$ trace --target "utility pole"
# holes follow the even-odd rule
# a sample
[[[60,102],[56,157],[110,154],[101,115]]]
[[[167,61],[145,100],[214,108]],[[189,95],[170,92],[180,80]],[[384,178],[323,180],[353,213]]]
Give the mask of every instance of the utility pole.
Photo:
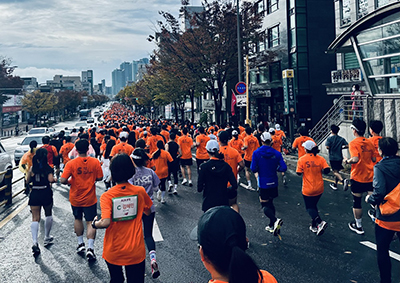
[[[239,4],[239,0],[237,0],[237,39],[238,57],[238,80],[241,81],[242,81],[243,74],[242,73],[242,53],[241,46],[240,27],[240,13]]]

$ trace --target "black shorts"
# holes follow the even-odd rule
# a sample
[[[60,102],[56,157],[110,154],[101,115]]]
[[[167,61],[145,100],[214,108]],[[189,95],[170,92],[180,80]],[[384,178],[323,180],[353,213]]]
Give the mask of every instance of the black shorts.
[[[342,162],[343,161],[338,161],[330,160],[330,163],[332,170],[335,170],[339,171],[343,169]]]
[[[80,220],[82,220],[84,215],[86,221],[92,221],[95,217],[97,214],[97,203],[93,205],[88,207],[76,207],[71,205],[71,206],[75,219]]]
[[[30,194],[29,199],[28,205],[33,206],[48,206],[53,204],[53,192],[51,188],[46,188],[48,189],[37,190],[39,189],[32,189]]]
[[[180,165],[183,166],[190,166],[194,163],[193,162],[191,158],[189,159],[180,159]]]
[[[245,166],[245,167],[250,168],[251,164],[251,161],[244,160]]]
[[[356,193],[362,193],[371,191],[371,192],[373,191],[373,187],[372,182],[366,183],[362,183],[352,180],[350,180],[351,188],[351,192]]]
[[[236,198],[237,196],[237,189],[232,189],[234,188],[230,187],[228,189],[228,199],[231,200]]]
[[[272,188],[264,189],[260,188],[259,191],[259,195],[262,201],[263,200],[268,200],[273,199],[277,197],[278,197],[278,187],[276,187]]]

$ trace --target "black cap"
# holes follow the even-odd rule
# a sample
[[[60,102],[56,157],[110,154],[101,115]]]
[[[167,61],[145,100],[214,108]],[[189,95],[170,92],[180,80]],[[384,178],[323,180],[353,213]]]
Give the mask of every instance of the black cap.
[[[198,242],[206,251],[218,254],[222,254],[229,253],[235,245],[244,250],[247,248],[246,236],[246,227],[243,218],[229,206],[217,206],[206,211],[199,220],[197,234],[198,238]]]

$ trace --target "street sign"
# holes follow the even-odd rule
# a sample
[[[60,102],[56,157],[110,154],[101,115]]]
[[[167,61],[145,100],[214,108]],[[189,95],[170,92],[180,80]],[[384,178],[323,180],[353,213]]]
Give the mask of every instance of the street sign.
[[[247,103],[246,95],[236,95],[236,99],[237,101],[236,103],[237,107],[246,107]]]
[[[240,95],[245,94],[247,89],[247,87],[246,83],[242,82],[238,82],[235,87],[236,92]]]
[[[294,75],[293,70],[289,69],[288,70],[284,70],[282,73],[283,80],[284,100],[284,114],[287,115],[292,114],[296,114],[296,102],[294,88],[294,84],[293,79],[294,81]]]
[[[215,105],[214,100],[203,100],[203,110],[208,110],[212,111],[215,110]]]

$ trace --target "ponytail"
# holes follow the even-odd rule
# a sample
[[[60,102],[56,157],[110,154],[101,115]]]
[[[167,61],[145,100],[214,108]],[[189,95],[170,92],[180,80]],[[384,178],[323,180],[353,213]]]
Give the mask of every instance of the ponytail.
[[[153,153],[152,159],[158,159],[159,158],[161,153],[161,149],[159,149]]]
[[[263,279],[261,271],[250,256],[238,246],[233,246],[229,266],[229,283],[254,283],[263,282],[262,278]]]
[[[224,160],[224,154],[221,152],[212,152],[208,151],[209,154],[216,158],[221,159],[219,160]]]

